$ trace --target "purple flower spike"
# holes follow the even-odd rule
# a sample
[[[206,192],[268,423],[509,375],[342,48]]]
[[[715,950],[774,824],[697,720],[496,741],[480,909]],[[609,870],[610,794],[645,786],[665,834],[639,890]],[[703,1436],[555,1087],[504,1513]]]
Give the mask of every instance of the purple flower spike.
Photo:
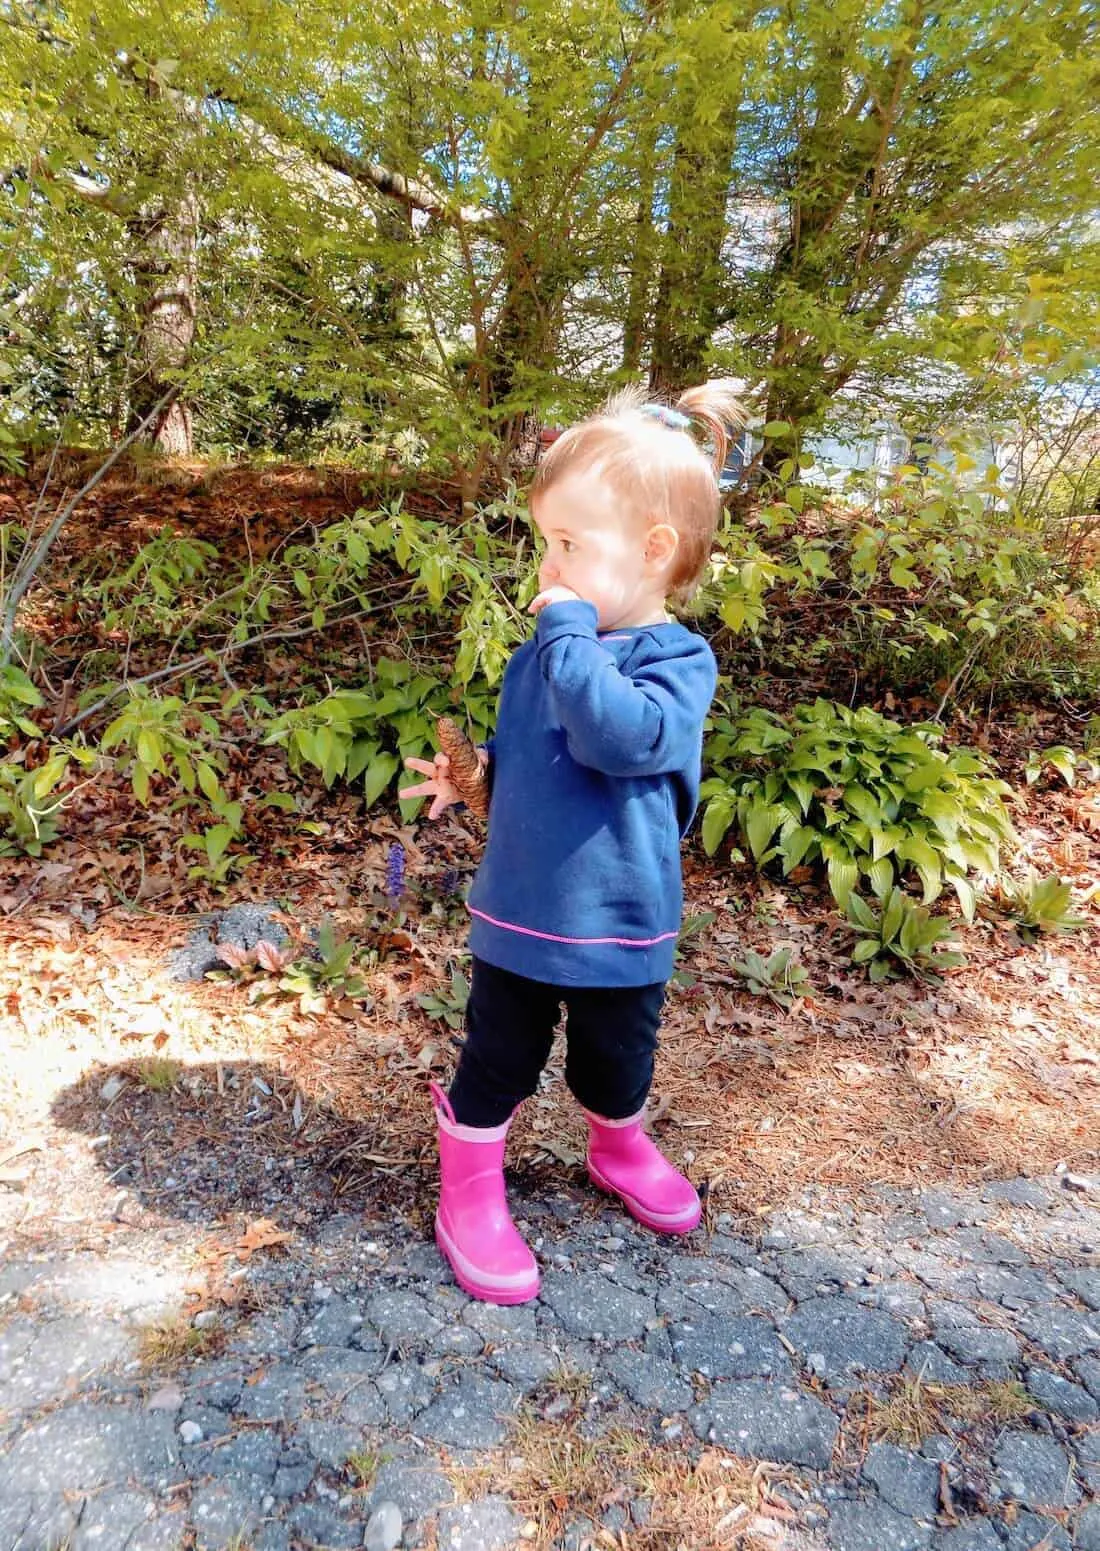
[[[396,841],[389,849],[387,861],[385,884],[385,894],[392,905],[396,905],[404,894],[406,881],[406,854],[402,844]]]

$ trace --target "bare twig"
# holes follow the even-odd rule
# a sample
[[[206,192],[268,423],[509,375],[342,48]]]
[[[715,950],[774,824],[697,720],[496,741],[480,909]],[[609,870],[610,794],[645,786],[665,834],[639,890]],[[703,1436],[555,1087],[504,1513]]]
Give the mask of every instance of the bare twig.
[[[134,430],[117,445],[91,477],[59,511],[29,554],[21,557],[13,576],[0,627],[0,667],[10,663],[14,644],[15,621],[19,605],[63,526],[81,501],[95,488],[130,445],[136,441],[180,392],[181,385],[177,384],[168,389]]]
[[[216,651],[211,649],[187,660],[120,683],[57,731],[58,738],[68,736],[80,725],[104,709],[132,686],[150,684],[176,678],[196,668],[213,664],[221,665],[225,658],[254,646],[274,641],[295,639],[325,631],[330,631],[336,626],[354,622],[372,614],[373,606],[336,618],[329,618],[320,626],[309,624],[304,626],[266,631],[238,642],[231,642]]]

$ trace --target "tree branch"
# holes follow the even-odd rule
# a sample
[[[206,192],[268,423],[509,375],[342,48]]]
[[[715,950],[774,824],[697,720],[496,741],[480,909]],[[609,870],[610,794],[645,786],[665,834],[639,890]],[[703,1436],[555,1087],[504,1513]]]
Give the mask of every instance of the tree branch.
[[[464,224],[490,226],[499,222],[498,213],[490,208],[457,205],[445,194],[423,179],[410,177],[373,160],[355,155],[303,121],[294,119],[270,103],[215,93],[214,99],[235,109],[241,127],[252,127],[268,149],[280,149],[279,142],[296,145],[327,167],[359,185],[365,185],[386,196],[452,226]]]

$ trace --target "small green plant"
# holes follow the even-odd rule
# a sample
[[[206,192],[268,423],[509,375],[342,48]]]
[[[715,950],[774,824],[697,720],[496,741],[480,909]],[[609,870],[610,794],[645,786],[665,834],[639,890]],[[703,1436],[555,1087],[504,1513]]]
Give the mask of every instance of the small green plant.
[[[944,918],[933,916],[927,908],[917,904],[894,885],[876,908],[855,892],[848,894],[846,905],[848,919],[859,939],[852,954],[853,963],[866,965],[871,981],[880,982],[899,972],[908,972],[920,978],[937,980],[943,971],[966,963],[965,955],[953,950],[957,941],[950,922]]]
[[[345,1461],[345,1469],[355,1483],[355,1489],[359,1491],[368,1491],[372,1485],[381,1461],[379,1455],[365,1447],[350,1454]]]
[[[1001,850],[1015,840],[1004,800],[1010,786],[993,776],[981,756],[959,749],[942,750],[940,729],[928,723],[906,728],[867,707],[856,711],[821,699],[795,708],[788,719],[756,707],[735,718],[717,717],[705,752],[716,774],[703,783],[703,841],[708,853],[714,854],[732,825],[741,829],[758,869],[777,861],[786,876],[798,866],[823,861],[831,894],[842,909],[863,876],[880,898],[911,870],[921,879],[925,905],[933,902],[947,885],[955,890],[967,921],[973,918],[977,895],[970,875],[993,876],[999,870]]]
[[[230,851],[228,847],[244,838],[243,806],[241,802],[228,800],[220,788],[209,800],[209,806],[218,822],[201,832],[191,832],[181,837],[180,846],[199,852],[200,860],[188,870],[188,878],[204,880],[215,887],[223,887],[236,875],[245,870],[255,858],[251,854],[240,851]],[[295,811],[297,803],[290,793],[273,792],[263,795],[253,806],[256,811],[274,807],[282,811]]]
[[[1034,942],[1042,933],[1065,934],[1087,927],[1087,920],[1071,913],[1071,885],[1055,874],[1042,878],[1032,870],[1027,877],[1019,883],[1006,885],[1003,890],[1008,906],[1008,912],[1020,936]]]
[[[733,961],[732,968],[746,980],[747,988],[753,995],[763,995],[780,1007],[789,1008],[796,1000],[809,994],[810,981],[807,971],[795,958],[791,948],[778,948],[766,958],[754,951],[747,952],[742,960]]]
[[[27,713],[43,706],[43,698],[27,675],[13,664],[0,667],[0,745],[7,744],[18,731],[31,740],[42,737],[42,732]]]
[[[1024,774],[1027,785],[1033,785],[1041,778],[1048,766],[1060,776],[1068,786],[1073,788],[1078,771],[1082,771],[1088,779],[1094,780],[1100,778],[1100,763],[1086,755],[1082,755],[1065,745],[1057,745],[1031,751],[1025,765]]]
[[[53,753],[38,769],[26,770],[16,762],[0,763],[0,856],[19,854],[40,857],[47,845],[57,837],[59,825],[56,817],[66,798],[50,799],[66,775],[69,764],[68,752],[61,750]]]
[[[128,703],[105,730],[99,748],[105,753],[117,748],[121,766],[129,770],[134,793],[143,805],[149,803],[152,775],[173,776],[189,795],[198,789],[212,804],[221,797],[219,772],[220,758],[213,746],[219,734],[218,722],[195,701],[188,703],[175,696],[157,696],[142,686],[130,687]],[[197,726],[197,733],[189,732],[189,723]]]
[[[337,941],[332,921],[326,919],[318,930],[315,955],[299,957],[287,965],[278,982],[279,990],[298,997],[301,1011],[306,1014],[327,1012],[331,1001],[360,1000],[369,997],[369,989],[355,960],[360,946],[352,939]]]
[[[418,1004],[431,1018],[443,1020],[451,1029],[460,1029],[463,1024],[470,991],[469,981],[463,973],[457,969],[452,972],[447,989],[429,993],[421,993],[417,997]]]
[[[243,833],[243,816],[242,803],[235,801],[227,801],[220,797],[212,803],[219,822],[200,833],[193,832],[183,835],[180,846],[199,852],[201,860],[188,869],[188,878],[202,879],[218,886],[224,885],[235,872],[241,871],[254,859],[249,855],[238,852],[229,852],[228,848]]]
[[[674,982],[689,989],[697,984],[698,978],[683,962],[684,951],[694,946],[697,942],[713,924],[716,918],[715,912],[705,910],[685,916],[677,940],[674,957],[675,966],[672,976]]]
[[[104,626],[109,631],[120,629],[163,635],[176,632],[181,619],[194,610],[194,598],[198,587],[220,554],[215,545],[175,531],[166,525],[157,536],[141,547],[128,567],[116,575],[107,576],[95,590],[104,607]]]
[[[141,1084],[152,1092],[161,1093],[169,1092],[175,1087],[182,1070],[181,1062],[165,1057],[150,1057],[136,1064],[133,1074]]]

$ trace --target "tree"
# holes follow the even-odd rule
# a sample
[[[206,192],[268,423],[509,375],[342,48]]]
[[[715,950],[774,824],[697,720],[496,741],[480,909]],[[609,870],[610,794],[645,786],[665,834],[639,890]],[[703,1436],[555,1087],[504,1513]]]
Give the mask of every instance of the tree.
[[[793,9],[754,87],[753,130],[745,172],[760,180],[783,210],[782,238],[754,282],[731,293],[724,321],[753,338],[768,389],[767,418],[801,424],[819,419],[833,397],[851,383],[883,385],[942,348],[941,324],[978,292],[1005,295],[1018,285],[1022,257],[1032,263],[1067,246],[1094,206],[1095,135],[1074,105],[1094,96],[1098,78],[1092,17],[1073,0],[1058,0],[1041,10],[1006,8],[996,0],[929,6],[925,0],[910,0],[889,10],[856,0]],[[981,253],[983,271],[961,259],[968,250]]]
[[[998,383],[996,332],[966,322],[1016,305],[1028,274],[1063,272],[1093,217],[1095,129],[1074,107],[1096,88],[1093,16],[1073,0],[1017,11],[996,0],[813,1],[784,11],[749,0],[538,1],[506,14],[480,1],[404,0],[350,16],[332,0],[197,12],[190,0],[103,13],[80,1],[12,13],[0,74],[0,166],[11,168],[0,210],[10,249],[2,280],[25,417],[118,433],[172,380],[190,384],[158,433],[161,446],[187,447],[192,413],[208,441],[274,437],[287,411],[386,461],[404,444],[417,459],[464,472],[468,489],[530,438],[541,414],[567,415],[594,402],[609,383],[647,371],[654,386],[670,392],[713,371],[758,383],[769,419],[812,425],[844,394],[877,402],[918,381],[932,415]]]

